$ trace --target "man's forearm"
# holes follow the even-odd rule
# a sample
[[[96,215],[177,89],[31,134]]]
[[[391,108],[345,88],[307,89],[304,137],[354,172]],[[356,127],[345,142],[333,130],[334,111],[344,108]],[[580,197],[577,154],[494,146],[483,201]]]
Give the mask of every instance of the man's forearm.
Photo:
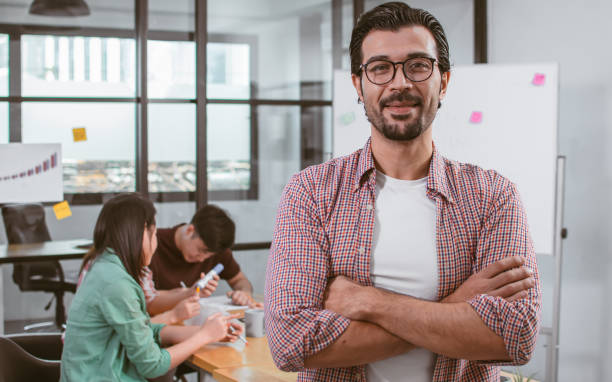
[[[503,339],[489,328],[471,306],[467,303],[442,303],[426,301],[377,289],[372,288],[368,291],[369,295],[367,306],[363,306],[363,319],[381,326],[388,331],[415,345],[452,358],[459,358],[471,360],[510,360]]]
[[[253,291],[252,285],[251,284],[248,279],[244,278],[236,281],[232,284],[230,284],[230,286],[233,290],[238,291],[242,291],[247,292],[252,295]]]
[[[182,300],[193,295],[194,291],[189,288],[178,288],[170,290],[159,290],[157,295],[151,302],[147,303],[147,310],[150,315],[154,316],[167,311],[173,308]]]
[[[414,348],[411,344],[392,334],[377,325],[371,323],[359,321],[352,321],[340,337],[329,346],[304,360],[304,367],[309,368],[319,368],[346,367],[366,364],[408,352]]]

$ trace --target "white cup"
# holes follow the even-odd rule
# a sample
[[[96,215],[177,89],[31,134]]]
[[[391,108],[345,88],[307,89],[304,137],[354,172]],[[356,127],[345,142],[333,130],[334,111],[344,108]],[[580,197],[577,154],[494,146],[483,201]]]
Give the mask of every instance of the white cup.
[[[264,319],[264,309],[247,309],[244,315],[246,330],[246,337],[261,337],[265,336]]]

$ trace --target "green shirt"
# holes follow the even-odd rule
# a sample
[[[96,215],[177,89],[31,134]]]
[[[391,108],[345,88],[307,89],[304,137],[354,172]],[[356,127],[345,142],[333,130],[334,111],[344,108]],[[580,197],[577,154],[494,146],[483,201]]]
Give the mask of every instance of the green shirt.
[[[167,350],[161,348],[160,332],[164,324],[152,324],[146,309],[145,298],[141,287],[128,273],[118,257],[109,249],[103,253],[95,260],[73,299],[69,312],[61,364],[61,381],[142,381],[163,375],[170,369],[170,356]]]

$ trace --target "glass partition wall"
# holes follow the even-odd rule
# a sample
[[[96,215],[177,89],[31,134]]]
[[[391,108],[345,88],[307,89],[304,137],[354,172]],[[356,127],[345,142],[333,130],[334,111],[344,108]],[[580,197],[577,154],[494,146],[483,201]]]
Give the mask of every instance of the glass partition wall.
[[[255,248],[266,248],[271,240],[275,214],[282,189],[292,175],[310,165],[321,163],[331,157],[332,117],[332,70],[349,68],[348,43],[356,14],[376,5],[377,1],[351,0],[309,0],[298,2],[278,0],[178,0],[171,2],[160,0],[89,0],[91,15],[84,17],[50,17],[29,15],[30,0],[0,0],[0,142],[62,142],[65,198],[73,205],[99,205],[118,192],[138,191],[146,194],[160,206],[169,202],[178,212],[159,217],[166,225],[185,218],[202,203],[216,203],[229,211],[237,224],[237,243],[258,243]],[[461,21],[449,21],[449,36],[461,46],[454,62],[467,63],[472,53],[471,0],[464,0]],[[444,15],[455,14],[458,8],[444,0],[417,4]],[[85,127],[87,140],[74,140],[73,129]]]

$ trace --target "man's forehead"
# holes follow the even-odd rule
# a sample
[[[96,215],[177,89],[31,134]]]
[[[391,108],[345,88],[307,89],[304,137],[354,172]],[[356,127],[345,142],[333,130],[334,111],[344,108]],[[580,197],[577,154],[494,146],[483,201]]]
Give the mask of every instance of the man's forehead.
[[[385,30],[373,30],[369,32],[363,40],[362,47],[363,62],[367,62],[368,59],[375,56],[386,56],[392,59],[399,59],[407,57],[413,53],[418,52],[422,52],[431,57],[437,58],[437,49],[435,40],[431,32],[423,26],[418,25],[403,27],[395,31]]]

